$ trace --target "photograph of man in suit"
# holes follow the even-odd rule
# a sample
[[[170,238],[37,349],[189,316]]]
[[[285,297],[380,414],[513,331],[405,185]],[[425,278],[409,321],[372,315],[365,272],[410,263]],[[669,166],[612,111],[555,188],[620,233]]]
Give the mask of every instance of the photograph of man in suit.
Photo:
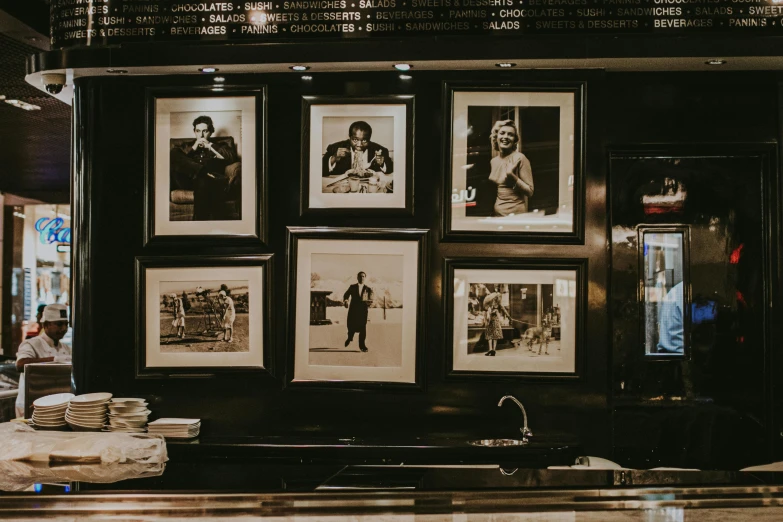
[[[327,146],[326,152],[323,157],[323,176],[345,174],[349,169],[359,172],[370,170],[383,173],[388,175],[393,173],[393,162],[388,149],[377,143],[371,141],[372,133],[372,128],[366,121],[354,121],[349,128],[349,139],[333,143]]]
[[[348,308],[347,323],[347,338],[345,342],[345,348],[352,342],[355,333],[359,332],[359,347],[362,352],[368,352],[368,348],[365,343],[366,339],[366,330],[369,307],[373,300],[373,290],[368,286],[364,284],[366,277],[366,272],[360,271],[357,275],[357,283],[351,285],[344,294],[344,306]]]
[[[193,122],[194,140],[187,142],[180,147],[173,147],[170,152],[170,161],[172,189],[193,190],[194,206],[193,221],[225,220],[234,218],[226,212],[225,203],[229,189],[238,179],[241,164],[237,162],[237,155],[229,144],[222,142],[217,142],[210,137],[216,132],[211,116],[200,115]],[[235,167],[227,169],[229,165]]]

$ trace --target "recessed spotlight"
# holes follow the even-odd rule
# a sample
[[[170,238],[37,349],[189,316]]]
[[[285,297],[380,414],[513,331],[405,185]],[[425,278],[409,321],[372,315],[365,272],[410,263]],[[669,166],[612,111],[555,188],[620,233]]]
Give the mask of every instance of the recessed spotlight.
[[[498,62],[500,63],[496,63],[495,66],[501,68],[511,68],[516,66],[517,65],[516,63],[508,62]]]
[[[213,78],[213,81],[216,83],[221,83],[225,82],[225,78],[221,76],[217,76]]]
[[[400,74],[399,77],[402,80],[408,80],[412,79],[412,76],[410,75],[404,74]]]
[[[710,65],[723,65],[727,63],[727,61],[722,59],[710,59],[705,62],[705,64]]]
[[[302,65],[296,65],[289,67],[291,70],[300,72],[309,70],[310,68],[310,66]]]
[[[212,67],[206,67],[202,68],[199,68],[198,70],[203,73],[213,73],[218,71],[219,69]]]
[[[127,74],[128,72],[127,70],[110,68],[106,70],[107,73],[114,74]]]
[[[405,63],[399,63],[394,65],[394,68],[400,71],[409,71],[412,67],[412,65]]]
[[[303,81],[304,80],[308,81],[313,79],[313,77],[309,75],[304,75],[301,77]]]

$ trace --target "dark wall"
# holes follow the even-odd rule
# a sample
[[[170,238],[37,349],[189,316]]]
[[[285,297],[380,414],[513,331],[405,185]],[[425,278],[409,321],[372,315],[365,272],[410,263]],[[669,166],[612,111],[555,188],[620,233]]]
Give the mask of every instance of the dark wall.
[[[714,74],[666,74],[607,74],[607,87],[613,115],[607,119],[606,147],[611,156],[609,165],[612,233],[612,273],[608,306],[612,319],[612,401],[615,457],[633,467],[671,466],[733,468],[768,459],[779,432],[769,384],[780,374],[770,366],[773,346],[769,332],[775,321],[765,300],[775,301],[777,279],[775,258],[778,203],[776,148],[778,138],[777,85],[775,75],[760,73]],[[713,302],[718,313],[716,320],[691,327],[685,359],[656,360],[643,356],[637,292],[638,276],[636,237],[625,233],[639,226],[686,225],[690,233],[689,282],[694,303]],[[645,216],[639,196],[665,177],[684,182],[688,193],[683,212]],[[646,150],[663,159],[636,160]],[[729,259],[739,245],[741,256]],[[680,156],[680,162],[665,159]]]
[[[579,436],[587,454],[612,456],[608,283],[610,274],[606,188],[606,145],[650,142],[775,141],[777,132],[775,77],[763,74],[607,74],[597,71],[490,73],[465,72],[418,72],[406,83],[394,73],[316,74],[311,82],[303,82],[296,74],[229,76],[228,84],[268,85],[268,238],[267,245],[232,247],[215,242],[204,247],[144,247],[145,87],[205,85],[209,78],[187,77],[98,78],[77,80],[74,110],[77,116],[74,223],[75,239],[75,379],[80,392],[107,390],[126,396],[149,396],[154,415],[203,418],[203,436],[318,433],[351,436],[421,436],[439,434],[474,436],[517,436],[518,412],[495,407],[501,395],[512,393],[526,404],[533,433],[544,435],[560,433]],[[576,246],[487,243],[439,243],[440,201],[443,179],[442,84],[443,80],[587,80],[585,244]],[[293,370],[285,367],[286,346],[286,227],[307,225],[417,228],[430,229],[426,294],[425,390],[418,392],[303,390],[283,387]],[[444,257],[587,259],[588,304],[580,380],[534,383],[511,379],[454,380],[446,379],[442,293]],[[207,379],[136,380],[134,376],[135,360],[134,258],[138,256],[226,254],[274,253],[272,325],[275,352],[274,381],[243,374]],[[391,218],[357,216],[306,218],[299,217],[301,95],[365,95],[414,93],[415,97],[415,205],[413,217]]]

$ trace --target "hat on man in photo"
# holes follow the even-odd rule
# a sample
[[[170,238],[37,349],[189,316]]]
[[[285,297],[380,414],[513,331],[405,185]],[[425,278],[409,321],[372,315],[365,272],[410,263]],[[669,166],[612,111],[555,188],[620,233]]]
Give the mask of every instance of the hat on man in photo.
[[[219,293],[219,296],[224,297],[227,295],[225,291],[221,290]]]
[[[68,321],[68,311],[66,306],[62,304],[50,304],[45,307],[43,311],[43,316],[42,318],[43,322],[49,322]]]

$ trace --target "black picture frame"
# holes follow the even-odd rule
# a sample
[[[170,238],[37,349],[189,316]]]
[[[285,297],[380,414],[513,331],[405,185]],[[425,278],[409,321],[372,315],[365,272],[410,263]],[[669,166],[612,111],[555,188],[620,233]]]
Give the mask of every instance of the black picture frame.
[[[261,255],[207,256],[140,256],[135,258],[135,271],[136,289],[135,293],[136,327],[136,367],[135,378],[140,379],[195,378],[213,378],[221,374],[256,373],[266,380],[274,380],[274,336],[271,327],[274,323],[273,297],[273,254]],[[191,268],[201,269],[244,268],[259,268],[263,270],[262,282],[261,315],[262,332],[257,342],[261,343],[261,365],[237,366],[147,366],[147,324],[146,313],[147,291],[147,273],[149,269],[172,268],[186,269]]]
[[[450,380],[506,380],[540,382],[577,381],[582,378],[584,365],[586,328],[585,320],[588,306],[587,289],[587,280],[588,260],[584,258],[518,258],[514,259],[504,258],[497,259],[485,258],[460,258],[446,257],[443,263],[443,299],[445,315],[444,331],[445,367],[446,378]],[[455,326],[455,272],[460,269],[469,270],[506,271],[574,271],[575,278],[574,365],[574,371],[550,372],[495,370],[471,370],[455,369],[454,347],[456,341],[454,333]],[[490,359],[501,359],[497,357]]]
[[[414,109],[415,99],[414,95],[400,94],[365,97],[336,96],[326,95],[307,95],[302,97],[302,132],[301,141],[302,147],[300,209],[300,216],[347,215],[390,216],[412,216],[414,212],[414,145],[415,113]],[[372,201],[365,206],[340,206],[317,208],[311,206],[311,180],[317,175],[311,171],[315,162],[313,150],[321,150],[320,155],[324,154],[322,145],[312,142],[314,131],[312,127],[313,106],[328,106],[365,107],[370,105],[395,105],[404,106],[405,122],[404,155],[406,159],[402,162],[395,160],[395,180],[400,167],[404,168],[404,193],[401,199],[404,206],[384,207],[374,206]],[[364,117],[357,109],[357,115],[351,118],[358,120]],[[346,128],[342,138],[348,138]],[[318,178],[322,178],[320,167]],[[398,150],[394,154],[399,157]],[[348,117],[350,112],[342,117]]]
[[[585,109],[587,102],[587,81],[560,81],[536,82],[530,81],[498,82],[444,81],[443,86],[443,170],[441,242],[469,242],[480,243],[491,242],[584,245],[586,172],[585,168],[586,149],[585,145],[586,127]],[[454,216],[452,205],[462,203],[452,201],[452,194],[460,196],[463,190],[468,197],[480,197],[473,186],[461,190],[454,188],[455,129],[454,124],[456,111],[454,99],[456,93],[497,96],[504,95],[532,95],[539,94],[543,97],[550,95],[569,94],[573,96],[573,113],[567,116],[573,119],[573,165],[570,171],[573,178],[568,190],[572,193],[571,231],[554,232],[557,222],[552,225],[546,223],[532,226],[549,230],[526,230],[522,224],[516,225],[516,229],[507,229],[508,225],[470,229],[457,229],[453,226]],[[476,134],[477,130],[470,127],[468,116],[470,105],[466,105],[464,117],[467,128],[463,130],[466,136],[465,155],[470,155],[467,136]],[[542,215],[548,215],[553,210],[559,214],[562,203],[558,197],[554,204],[548,200],[546,209],[542,209]],[[562,189],[557,186],[563,183],[562,172],[558,172],[558,181],[555,185],[555,191],[559,193]],[[506,109],[540,107],[532,104],[528,106],[501,106]],[[501,110],[500,102],[496,105],[477,105],[477,107],[494,107]],[[484,196],[480,205],[485,208],[490,204]],[[558,153],[565,146],[558,140]],[[531,165],[535,184],[536,167]],[[521,139],[524,143],[524,129],[520,129]],[[485,216],[476,216],[485,219],[493,217],[489,214]],[[558,127],[558,133],[562,137],[564,132]],[[459,168],[463,169],[474,164],[467,164]],[[564,183],[569,184],[567,176]],[[465,207],[469,206],[466,200]]]
[[[426,287],[428,230],[418,229],[335,228],[318,227],[287,227],[288,254],[287,259],[288,289],[288,313],[286,375],[284,380],[286,388],[297,389],[323,388],[328,389],[409,391],[424,392],[426,329],[425,315],[426,311]],[[412,382],[396,382],[365,380],[331,379],[300,379],[296,375],[297,331],[297,273],[300,251],[300,242],[306,240],[349,241],[394,241],[414,243],[417,259],[415,264],[416,274],[415,314],[411,314],[415,319],[414,369]]]
[[[217,88],[210,86],[170,87],[148,87],[145,91],[146,138],[145,143],[146,150],[145,173],[144,246],[167,244],[172,245],[201,245],[218,240],[225,244],[254,244],[267,242],[268,227],[267,124],[266,120],[268,95],[266,85],[252,86],[225,84]],[[255,187],[251,198],[255,206],[254,211],[249,211],[249,219],[253,219],[252,231],[234,234],[162,234],[156,233],[156,113],[156,104],[159,99],[205,99],[226,97],[251,97],[255,98],[254,109],[255,124],[254,129],[255,139],[253,143],[255,154],[254,168],[255,174],[253,178]]]

